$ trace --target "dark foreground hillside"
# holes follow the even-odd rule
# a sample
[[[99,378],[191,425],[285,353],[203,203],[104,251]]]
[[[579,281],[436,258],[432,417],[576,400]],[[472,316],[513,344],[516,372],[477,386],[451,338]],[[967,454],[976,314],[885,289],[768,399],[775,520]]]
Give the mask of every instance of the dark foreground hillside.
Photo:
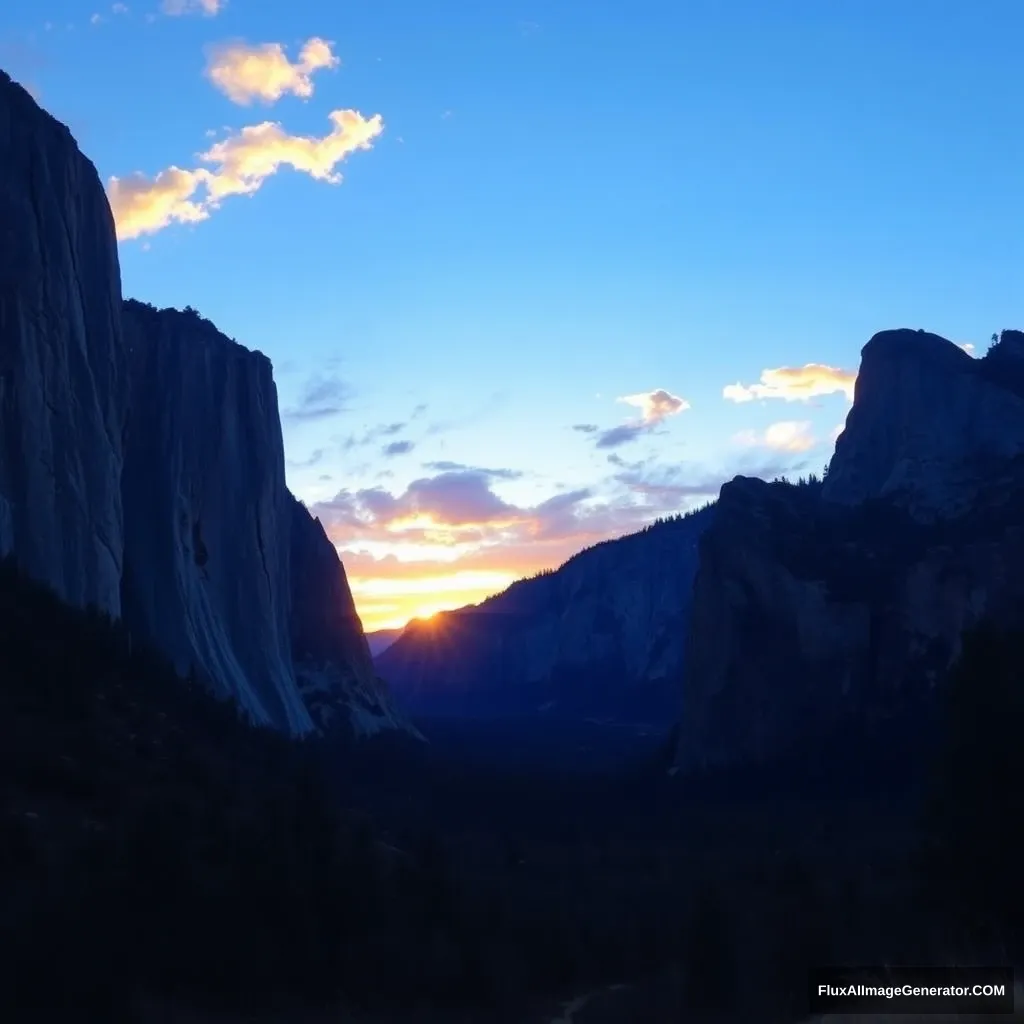
[[[414,765],[386,749],[338,755],[251,728],[194,684],[185,683],[103,616],[70,610],[5,564],[0,567],[0,931],[5,1019],[20,1021],[306,1021],[384,1022],[551,1021],[561,1000],[601,991],[576,1020],[669,1021],[713,1012],[789,1021],[803,1014],[804,972],[810,963],[949,959],[971,949],[983,961],[1012,948],[1022,917],[1019,897],[1007,898],[1022,849],[1007,824],[1021,819],[1019,645],[993,636],[975,643],[953,689],[959,730],[950,735],[929,820],[931,844],[923,860],[912,791],[870,786],[833,792],[789,786],[788,768],[775,791],[657,782],[642,763],[627,774],[565,774],[498,764],[488,774],[472,755],[451,745]],[[180,1017],[141,1007],[201,1007]],[[1013,781],[1009,794],[993,780]]]

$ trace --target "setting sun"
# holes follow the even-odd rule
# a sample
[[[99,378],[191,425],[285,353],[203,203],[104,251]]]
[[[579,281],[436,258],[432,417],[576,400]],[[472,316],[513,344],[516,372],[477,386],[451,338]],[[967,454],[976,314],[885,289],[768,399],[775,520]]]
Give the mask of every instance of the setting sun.
[[[518,577],[512,572],[477,570],[436,571],[442,566],[429,563],[417,567],[421,575],[386,578],[363,577],[353,573],[349,578],[353,597],[365,629],[370,631],[403,627],[412,618],[428,620],[438,613],[476,603],[504,589]]]

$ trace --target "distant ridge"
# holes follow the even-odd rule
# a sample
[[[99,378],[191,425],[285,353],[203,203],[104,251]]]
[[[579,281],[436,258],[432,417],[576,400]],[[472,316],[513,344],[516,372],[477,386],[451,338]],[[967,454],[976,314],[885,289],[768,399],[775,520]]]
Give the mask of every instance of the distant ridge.
[[[376,667],[398,699],[414,714],[472,716],[546,714],[551,716],[590,717],[668,724],[677,716],[684,641],[697,558],[697,539],[715,516],[713,505],[692,513],[660,521],[635,534],[603,542],[575,555],[557,570],[519,581],[478,605],[435,615],[427,622],[411,622],[400,637],[375,658]]]

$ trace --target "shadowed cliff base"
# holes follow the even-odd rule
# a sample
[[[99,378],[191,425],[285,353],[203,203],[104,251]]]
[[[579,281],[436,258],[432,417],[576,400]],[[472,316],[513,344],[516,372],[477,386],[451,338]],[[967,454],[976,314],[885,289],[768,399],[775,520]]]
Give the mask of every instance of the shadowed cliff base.
[[[138,1002],[201,1007],[216,1020],[270,1010],[293,1024],[308,1008],[347,1021],[536,1021],[544,1006],[623,983],[654,1008],[644,1019],[669,1021],[679,1007],[783,1021],[799,1017],[807,963],[931,960],[1017,948],[1020,907],[993,898],[1022,852],[998,816],[1017,807],[978,799],[1000,771],[1019,778],[1019,747],[1008,750],[1006,737],[1020,735],[1020,710],[1004,683],[1024,662],[1016,638],[982,638],[969,649],[954,697],[958,722],[996,711],[1001,728],[950,733],[925,849],[915,801],[909,797],[702,799],[665,787],[645,808],[636,788],[597,779],[522,778],[519,790],[490,791],[495,817],[481,820],[468,793],[490,785],[471,764],[460,779],[453,770],[435,795],[436,807],[448,806],[442,830],[373,799],[345,810],[330,794],[319,749],[244,724],[233,707],[184,682],[102,614],[71,610],[5,563],[0,569],[0,742],[4,768],[2,950],[16,983],[1,994],[25,1021],[71,1012],[73,1019],[138,1020]],[[984,890],[951,883],[968,876],[988,880]],[[592,1002],[590,1014],[612,1006],[610,994]],[[746,989],[757,994],[758,1007],[744,1006]],[[967,892],[968,902],[948,903],[948,895]],[[424,790],[405,776],[414,798]]]

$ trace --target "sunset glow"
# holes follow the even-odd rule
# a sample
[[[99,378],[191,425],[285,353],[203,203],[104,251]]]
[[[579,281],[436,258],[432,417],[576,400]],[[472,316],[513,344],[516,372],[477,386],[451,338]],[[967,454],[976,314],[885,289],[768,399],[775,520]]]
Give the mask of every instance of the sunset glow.
[[[412,618],[428,618],[440,611],[449,610],[478,602],[503,589],[515,580],[515,574],[509,572],[458,570],[440,575],[434,565],[419,563],[419,576],[367,578],[351,575],[349,582],[364,628],[369,631],[403,626]]]
[[[971,353],[984,353],[992,331],[1020,314],[1013,287],[997,299],[988,254],[1005,250],[1004,212],[1020,202],[1015,162],[991,160],[992,142],[1017,115],[1011,29],[998,39],[978,16],[985,46],[966,47],[951,28],[941,60],[920,43],[919,16],[901,4],[876,62],[862,59],[863,14],[850,5],[811,4],[814,16],[772,19],[772,5],[748,3],[749,19],[706,5],[666,5],[655,33],[644,18],[612,18],[597,5],[554,5],[524,23],[500,5],[439,5],[426,35],[418,6],[407,19],[389,5],[255,5],[225,0],[158,0],[145,11],[130,2],[64,15],[16,0],[5,64],[87,147],[113,208],[124,292],[161,305],[192,305],[228,334],[271,360],[290,489],[323,524],[342,559],[364,627],[372,631],[480,601],[595,544],[708,502],[732,476],[798,476],[823,469],[854,398],[860,348],[880,328],[905,325],[950,332]],[[947,156],[920,179],[921,140],[907,125],[941,124]],[[600,47],[625,62],[610,113]],[[917,89],[909,106],[889,102],[893,75]],[[793,88],[798,68],[814,88]]]

